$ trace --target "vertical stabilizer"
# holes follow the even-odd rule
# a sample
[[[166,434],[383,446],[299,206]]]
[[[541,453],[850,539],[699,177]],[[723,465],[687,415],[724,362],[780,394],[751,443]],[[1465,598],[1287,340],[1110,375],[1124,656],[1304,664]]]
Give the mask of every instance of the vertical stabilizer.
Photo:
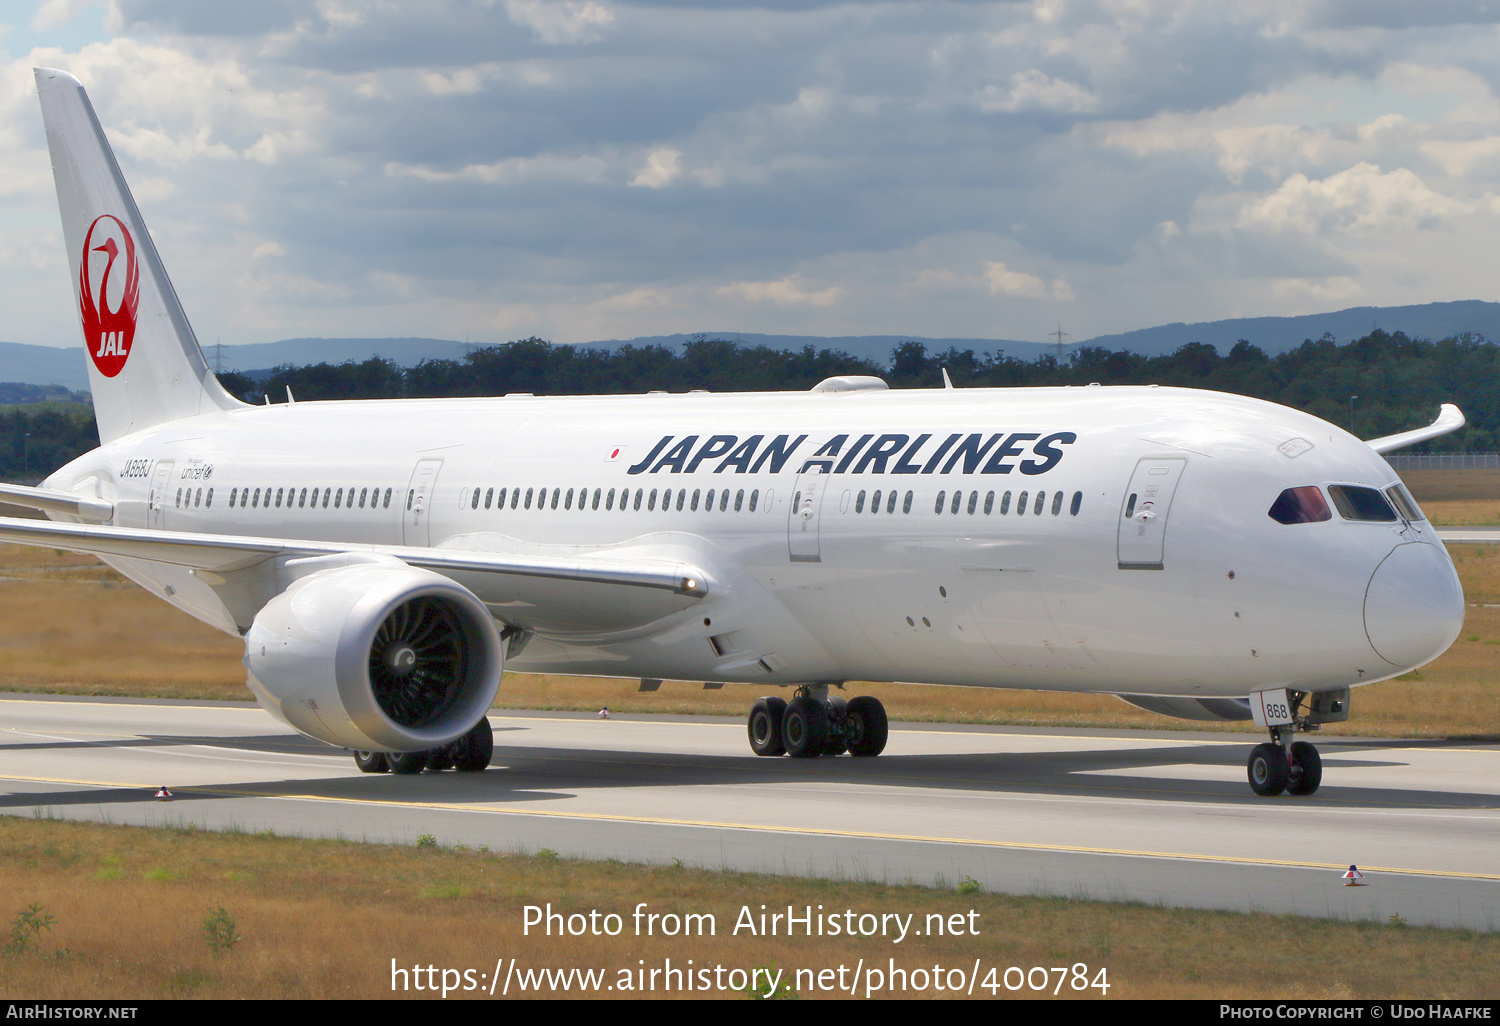
[[[88,357],[90,381],[101,442],[161,423],[241,405],[225,391],[209,368],[81,83],[66,71],[35,69],[71,272]]]

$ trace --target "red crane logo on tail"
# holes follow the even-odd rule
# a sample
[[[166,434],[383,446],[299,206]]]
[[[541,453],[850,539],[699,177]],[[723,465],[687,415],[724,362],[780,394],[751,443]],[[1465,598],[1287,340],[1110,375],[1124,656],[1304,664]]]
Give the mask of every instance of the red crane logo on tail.
[[[123,222],[107,213],[95,219],[85,238],[80,269],[80,310],[86,347],[94,364],[102,375],[111,378],[119,374],[127,360],[135,336],[139,295],[139,270],[133,238]]]

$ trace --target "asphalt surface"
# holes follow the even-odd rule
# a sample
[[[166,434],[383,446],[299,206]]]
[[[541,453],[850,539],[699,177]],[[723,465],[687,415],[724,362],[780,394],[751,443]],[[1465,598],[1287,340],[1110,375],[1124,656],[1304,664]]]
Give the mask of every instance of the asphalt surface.
[[[1253,735],[898,725],[879,759],[760,759],[749,753],[742,721],[704,717],[598,717],[550,713],[493,715],[497,749],[490,769],[482,774],[426,773],[412,777],[360,774],[348,754],[295,735],[252,704],[15,697],[0,699],[0,813],[151,825],[181,825],[413,844],[419,835],[501,851],[557,850],[561,855],[847,879],[954,886],[970,877],[992,891],[1385,921],[1394,913],[1414,924],[1500,929],[1500,744],[1323,738],[1324,786],[1313,798],[1256,798],[1247,787],[1244,766]],[[1352,863],[1365,874],[1364,886],[1346,887],[1341,874]],[[176,795],[171,803],[153,800],[162,784]]]

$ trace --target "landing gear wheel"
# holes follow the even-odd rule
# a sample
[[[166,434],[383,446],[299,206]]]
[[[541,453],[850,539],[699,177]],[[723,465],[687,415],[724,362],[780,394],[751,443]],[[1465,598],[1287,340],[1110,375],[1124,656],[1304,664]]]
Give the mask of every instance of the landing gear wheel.
[[[493,754],[493,730],[487,717],[482,719],[468,732],[449,746],[450,753],[454,767],[461,772],[481,772],[488,768]]]
[[[417,752],[402,752],[388,753],[386,757],[391,772],[400,775],[408,775],[417,774],[427,767],[430,753],[426,751]]]
[[[1250,786],[1257,795],[1268,797],[1277,796],[1287,789],[1290,778],[1290,768],[1286,754],[1279,744],[1263,743],[1252,748],[1247,765],[1247,773]]]
[[[366,773],[383,773],[389,770],[386,753],[380,752],[374,752],[354,751],[354,760],[359,770]]]
[[[1291,745],[1289,769],[1289,781],[1286,788],[1287,793],[1300,796],[1306,796],[1315,793],[1320,786],[1322,774],[1321,758],[1315,746],[1307,742],[1296,742]]]
[[[815,758],[825,750],[828,744],[829,723],[826,708],[822,703],[807,697],[799,697],[789,703],[782,720],[782,737],[788,754],[794,758]]]
[[[828,740],[822,754],[829,756],[838,756],[847,751],[847,704],[843,698],[833,697],[828,700],[827,707],[829,723]]]
[[[428,757],[426,767],[427,771],[436,772],[453,768],[454,764],[453,749],[457,742],[426,752]]]
[[[888,718],[882,703],[872,696],[862,695],[854,698],[848,702],[846,714],[846,733],[848,750],[851,755],[859,757],[880,755],[886,745],[888,738]]]
[[[782,729],[787,703],[779,697],[762,697],[753,704],[748,717],[747,727],[750,746],[756,755],[772,757],[784,754],[786,750],[783,740]]]

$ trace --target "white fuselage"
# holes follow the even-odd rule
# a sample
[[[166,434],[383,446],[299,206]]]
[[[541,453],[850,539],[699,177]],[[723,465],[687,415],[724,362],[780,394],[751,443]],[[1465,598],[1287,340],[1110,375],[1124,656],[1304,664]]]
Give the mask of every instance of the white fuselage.
[[[531,634],[506,669],[617,676],[780,683],[867,680],[1205,697],[1240,696],[1271,687],[1324,691],[1391,677],[1441,654],[1461,625],[1462,604],[1451,562],[1426,521],[1278,524],[1267,511],[1286,487],[1339,484],[1385,488],[1397,480],[1388,464],[1360,440],[1312,416],[1249,398],[1170,387],[1069,388],[307,402],[207,414],[124,436],[55,473],[48,487],[91,491],[116,504],[115,526],[264,537],[558,555],[589,553],[685,561],[709,576],[709,596],[698,601],[605,594],[544,604],[519,602],[494,580],[468,583],[502,624]],[[191,570],[115,557],[121,571],[212,625],[238,633],[249,624]],[[1399,585],[1381,593],[1411,594],[1411,609],[1367,617],[1367,593],[1378,568],[1401,546]]]

